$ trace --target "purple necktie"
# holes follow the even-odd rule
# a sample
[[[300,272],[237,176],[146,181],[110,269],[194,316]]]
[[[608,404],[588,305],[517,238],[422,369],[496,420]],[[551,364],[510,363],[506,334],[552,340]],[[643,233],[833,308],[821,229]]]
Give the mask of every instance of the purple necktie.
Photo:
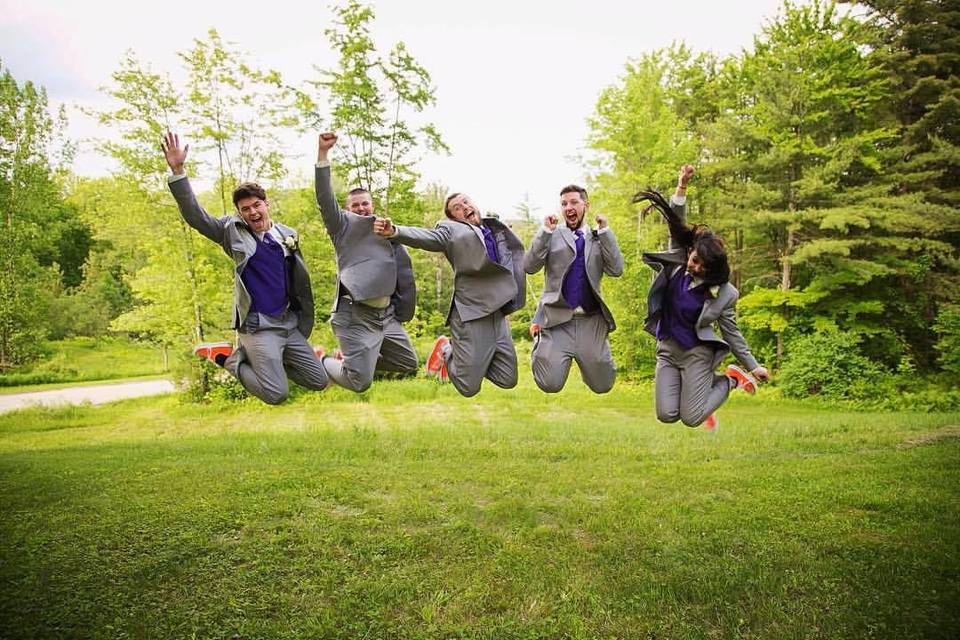
[[[568,306],[574,309],[581,307],[584,311],[589,313],[595,311],[599,306],[587,280],[585,265],[585,243],[583,232],[578,229],[574,231],[575,238],[576,255],[562,283],[561,290],[562,295]]]
[[[481,226],[481,230],[483,234],[485,247],[488,258],[492,261],[499,264],[499,255],[495,239],[491,231],[486,226]]]

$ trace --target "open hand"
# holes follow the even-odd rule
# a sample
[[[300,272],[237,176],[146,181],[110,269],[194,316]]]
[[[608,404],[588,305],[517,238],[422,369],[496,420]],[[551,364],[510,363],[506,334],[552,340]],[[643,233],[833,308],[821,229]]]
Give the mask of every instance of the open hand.
[[[185,173],[184,168],[185,161],[189,150],[189,143],[181,148],[178,135],[168,131],[161,141],[161,148],[163,152],[167,163],[174,175],[182,175]]]

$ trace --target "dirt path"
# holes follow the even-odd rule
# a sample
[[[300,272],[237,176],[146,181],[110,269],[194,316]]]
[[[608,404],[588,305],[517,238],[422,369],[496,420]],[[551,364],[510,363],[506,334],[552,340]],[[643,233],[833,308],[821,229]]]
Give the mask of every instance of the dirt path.
[[[90,386],[67,387],[53,390],[4,395],[0,395],[0,413],[41,405],[46,406],[77,404],[88,402],[95,405],[124,399],[172,392],[176,389],[169,380],[146,380],[148,381],[123,382]]]

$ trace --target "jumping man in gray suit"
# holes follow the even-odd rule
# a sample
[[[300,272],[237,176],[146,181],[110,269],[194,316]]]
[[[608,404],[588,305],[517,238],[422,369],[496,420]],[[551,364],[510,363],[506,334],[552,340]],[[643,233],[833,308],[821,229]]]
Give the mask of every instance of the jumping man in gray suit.
[[[768,371],[757,363],[737,325],[734,309],[740,292],[729,282],[730,269],[722,240],[705,226],[686,224],[686,187],[695,170],[692,165],[686,165],[680,169],[678,188],[668,204],[658,192],[648,190],[637,193],[633,201],[649,200],[665,219],[670,232],[668,251],[644,254],[643,260],[657,272],[648,293],[648,307],[645,329],[657,338],[655,385],[655,408],[658,419],[664,422],[681,421],[691,428],[702,424],[712,432],[718,425],[716,411],[726,400],[732,389],[739,388],[749,393],[755,393],[757,380],[769,380]],[[731,351],[747,370],[729,364],[722,376],[714,370]]]
[[[370,386],[375,371],[414,375],[417,368],[417,355],[401,323],[410,320],[414,314],[416,299],[415,283],[409,255],[403,246],[371,233],[375,218],[370,192],[360,188],[352,190],[347,197],[345,211],[339,208],[331,183],[331,171],[328,153],[337,141],[336,133],[326,132],[319,135],[315,181],[316,195],[323,221],[336,251],[338,274],[331,324],[340,344],[343,360],[325,355],[322,362],[330,378],[339,385],[357,392],[364,391]]]
[[[604,273],[616,277],[623,273],[624,261],[613,233],[603,215],[596,215],[597,230],[591,230],[584,218],[590,205],[586,190],[576,185],[568,185],[560,191],[560,208],[565,224],[559,225],[558,216],[548,215],[524,257],[524,270],[531,275],[545,267],[544,289],[533,321],[535,344],[532,354],[532,368],[535,382],[541,390],[550,393],[559,392],[565,384],[573,359],[577,363],[584,381],[595,393],[607,393],[614,384],[616,369],[611,355],[608,334],[616,328],[613,316],[601,296],[601,279]]]
[[[167,181],[184,220],[201,234],[220,245],[235,266],[233,327],[238,331],[239,348],[233,350],[231,343],[210,343],[197,346],[195,353],[207,357],[233,374],[248,392],[269,404],[278,404],[288,397],[288,377],[304,387],[319,390],[327,387],[328,377],[320,361],[307,341],[314,325],[314,308],[309,275],[299,249],[299,237],[293,229],[272,221],[266,192],[256,183],[242,183],[232,193],[236,214],[213,218],[197,202],[184,169],[189,145],[181,147],[178,136],[168,132],[162,143],[165,158],[173,174]]]
[[[447,320],[451,334],[451,341],[442,336],[438,339],[428,365],[439,355],[451,381],[462,395],[469,397],[478,393],[484,376],[500,388],[513,388],[517,383],[517,358],[506,315],[523,306],[525,299],[525,275],[522,268],[523,246],[515,234],[497,219],[480,217],[480,211],[465,194],[455,193],[447,197],[444,208],[447,219],[441,221],[432,229],[393,225],[389,219],[377,219],[373,230],[382,236],[415,248],[444,253],[454,270],[454,292]]]

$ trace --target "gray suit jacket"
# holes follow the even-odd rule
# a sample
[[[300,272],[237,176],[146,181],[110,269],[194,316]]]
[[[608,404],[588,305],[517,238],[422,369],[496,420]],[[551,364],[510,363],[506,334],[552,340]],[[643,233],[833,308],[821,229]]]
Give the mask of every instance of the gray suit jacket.
[[[169,187],[177,203],[184,220],[201,234],[220,245],[223,250],[235,263],[235,283],[233,328],[239,329],[250,311],[251,297],[242,281],[241,276],[248,261],[257,249],[256,238],[245,222],[237,214],[213,218],[198,204],[187,177],[169,183]],[[309,274],[298,247],[291,252],[293,257],[288,288],[291,309],[299,312],[298,328],[305,338],[310,336],[314,323],[314,304]],[[294,229],[278,223],[274,223],[284,239],[297,236]]]
[[[576,236],[566,225],[562,223],[551,233],[542,228],[537,233],[524,257],[524,268],[527,274],[534,274],[546,265],[544,287],[533,321],[545,328],[556,326],[572,319],[574,310],[563,299],[561,290],[564,278],[576,256]],[[590,231],[584,227],[584,258],[588,281],[610,331],[616,328],[613,316],[601,295],[601,281],[603,273],[618,278],[623,272],[624,260],[612,230],[602,232]]]
[[[344,287],[356,301],[386,296],[390,296],[394,306],[394,316],[401,322],[409,321],[414,315],[416,303],[416,290],[411,261],[408,253],[403,246],[380,237],[372,232],[374,216],[364,216],[340,209],[332,188],[330,170],[329,166],[315,168],[315,190],[323,221],[334,245],[338,269],[338,277],[333,306],[335,312]]]
[[[749,371],[755,369],[758,365],[738,327],[736,320],[735,307],[740,292],[727,281],[716,289],[716,295],[705,300],[695,328],[698,338],[703,342],[714,345],[715,349],[714,368],[731,352]],[[656,274],[647,296],[647,314],[644,329],[656,336],[656,327],[662,312],[669,279],[684,273],[688,252],[671,238],[666,252],[648,253],[643,254],[643,261],[655,270]],[[672,208],[681,220],[685,220],[685,206],[671,202]],[[714,331],[714,322],[719,328],[722,338]]]
[[[438,222],[434,229],[399,226],[393,239],[405,245],[430,251],[443,252],[454,270],[454,293],[450,308],[451,313],[455,305],[462,321],[470,321],[490,314],[498,310],[507,315],[525,304],[525,274],[522,268],[523,248],[521,241],[512,231],[497,219],[484,217],[480,223],[493,232],[502,264],[497,264],[488,258],[482,233],[479,228],[467,222],[448,219]],[[448,312],[447,323],[451,319]]]

